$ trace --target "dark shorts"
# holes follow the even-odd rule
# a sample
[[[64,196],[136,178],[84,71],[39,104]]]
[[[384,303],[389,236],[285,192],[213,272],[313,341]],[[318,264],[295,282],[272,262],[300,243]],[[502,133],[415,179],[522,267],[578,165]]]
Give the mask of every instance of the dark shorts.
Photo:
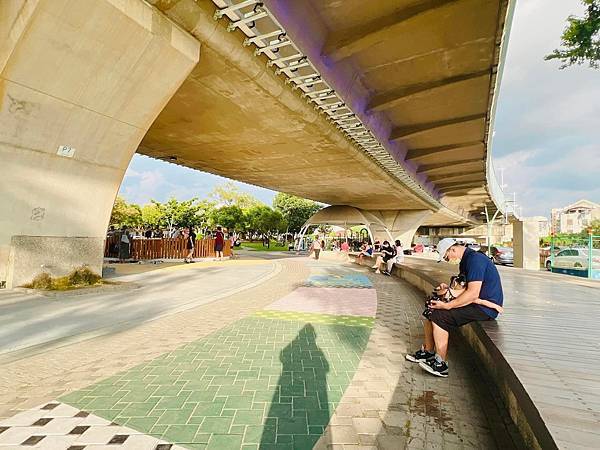
[[[214,247],[216,252],[220,252],[223,251],[223,246],[225,246],[221,243],[222,244],[216,243],[215,242],[215,247]]]
[[[432,311],[430,318],[431,321],[445,330],[449,332],[468,323],[475,321],[481,321],[492,320],[489,316],[475,304],[471,304],[466,306],[448,310],[442,310],[436,309]]]

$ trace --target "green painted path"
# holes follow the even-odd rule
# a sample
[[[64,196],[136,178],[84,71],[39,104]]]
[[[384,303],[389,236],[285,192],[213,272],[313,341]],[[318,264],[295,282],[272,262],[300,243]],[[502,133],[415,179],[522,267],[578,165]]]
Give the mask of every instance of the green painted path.
[[[311,449],[321,435],[356,370],[371,330],[372,318],[338,317],[335,321],[328,315],[280,313],[269,311],[239,321],[206,338],[196,341],[85,389],[66,395],[61,401],[119,424],[185,447],[196,449]]]

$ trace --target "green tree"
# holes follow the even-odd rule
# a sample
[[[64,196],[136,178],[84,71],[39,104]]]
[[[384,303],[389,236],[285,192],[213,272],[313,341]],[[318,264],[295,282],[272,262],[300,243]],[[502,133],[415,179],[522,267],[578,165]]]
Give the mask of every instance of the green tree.
[[[209,199],[219,206],[237,206],[243,210],[262,204],[258,199],[247,193],[241,191],[231,180],[221,185],[215,187],[208,195]]]
[[[588,227],[581,231],[580,236],[586,238],[588,237],[590,229],[593,235],[600,235],[600,220],[598,219],[592,221]]]
[[[166,203],[161,203],[151,199],[151,205],[146,205],[148,213],[150,213],[151,217],[157,218],[156,221],[159,226],[171,229],[177,226],[199,226],[207,222],[213,207],[212,203],[204,201],[199,201],[195,198],[185,201],[179,201],[174,198],[170,198]]]
[[[164,221],[162,219],[162,209],[157,205],[158,201],[154,203],[150,203],[143,206],[141,211],[142,213],[142,220],[144,224],[153,228],[160,227]]]
[[[600,0],[581,0],[586,7],[586,11],[584,17],[569,16],[567,20],[568,24],[562,35],[561,40],[562,48],[554,50],[551,54],[546,56],[545,60],[559,59],[562,63],[560,70],[576,64],[581,65],[588,62],[591,67],[596,69],[600,68]]]
[[[213,210],[210,217],[210,220],[213,225],[220,225],[230,230],[242,230],[245,226],[245,218],[244,213],[240,207],[236,205],[229,205],[231,206],[226,206]]]
[[[299,231],[304,223],[316,212],[321,209],[321,205],[311,200],[301,198],[293,195],[283,193],[279,192],[275,197],[273,201],[273,206],[275,210],[280,211],[287,223],[290,232],[294,233]]]
[[[128,204],[122,197],[118,196],[115,201],[111,214],[110,221],[110,225],[120,228],[124,226],[130,228],[140,228],[143,222],[141,208],[136,204]]]
[[[247,231],[258,233],[265,237],[270,237],[275,233],[279,233],[285,231],[287,224],[281,212],[272,209],[265,205],[259,205],[253,207],[246,211],[245,215],[246,217]]]

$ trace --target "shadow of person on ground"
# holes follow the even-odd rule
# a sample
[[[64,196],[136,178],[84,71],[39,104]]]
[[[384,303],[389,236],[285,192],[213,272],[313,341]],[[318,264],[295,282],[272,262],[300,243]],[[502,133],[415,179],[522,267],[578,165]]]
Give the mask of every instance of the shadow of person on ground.
[[[282,364],[282,371],[270,405],[260,442],[259,450],[268,450],[277,448],[312,449],[321,436],[330,418],[327,383],[327,374],[329,370],[329,364],[325,355],[316,342],[316,333],[312,324],[307,324],[298,333],[294,340],[287,345],[280,353],[280,360]]]

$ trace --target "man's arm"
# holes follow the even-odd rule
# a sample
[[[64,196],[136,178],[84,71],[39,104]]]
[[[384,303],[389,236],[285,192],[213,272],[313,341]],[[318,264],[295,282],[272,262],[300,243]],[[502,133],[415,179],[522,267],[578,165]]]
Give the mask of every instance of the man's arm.
[[[467,289],[466,289],[460,294],[456,298],[449,302],[443,302],[435,301],[431,302],[431,308],[436,309],[451,309],[458,308],[469,305],[479,298],[479,296],[482,284],[482,281],[472,281],[468,283]]]
[[[439,295],[444,295],[446,292],[448,288],[448,285],[445,283],[440,283],[436,288],[435,286],[435,290],[438,294]]]

